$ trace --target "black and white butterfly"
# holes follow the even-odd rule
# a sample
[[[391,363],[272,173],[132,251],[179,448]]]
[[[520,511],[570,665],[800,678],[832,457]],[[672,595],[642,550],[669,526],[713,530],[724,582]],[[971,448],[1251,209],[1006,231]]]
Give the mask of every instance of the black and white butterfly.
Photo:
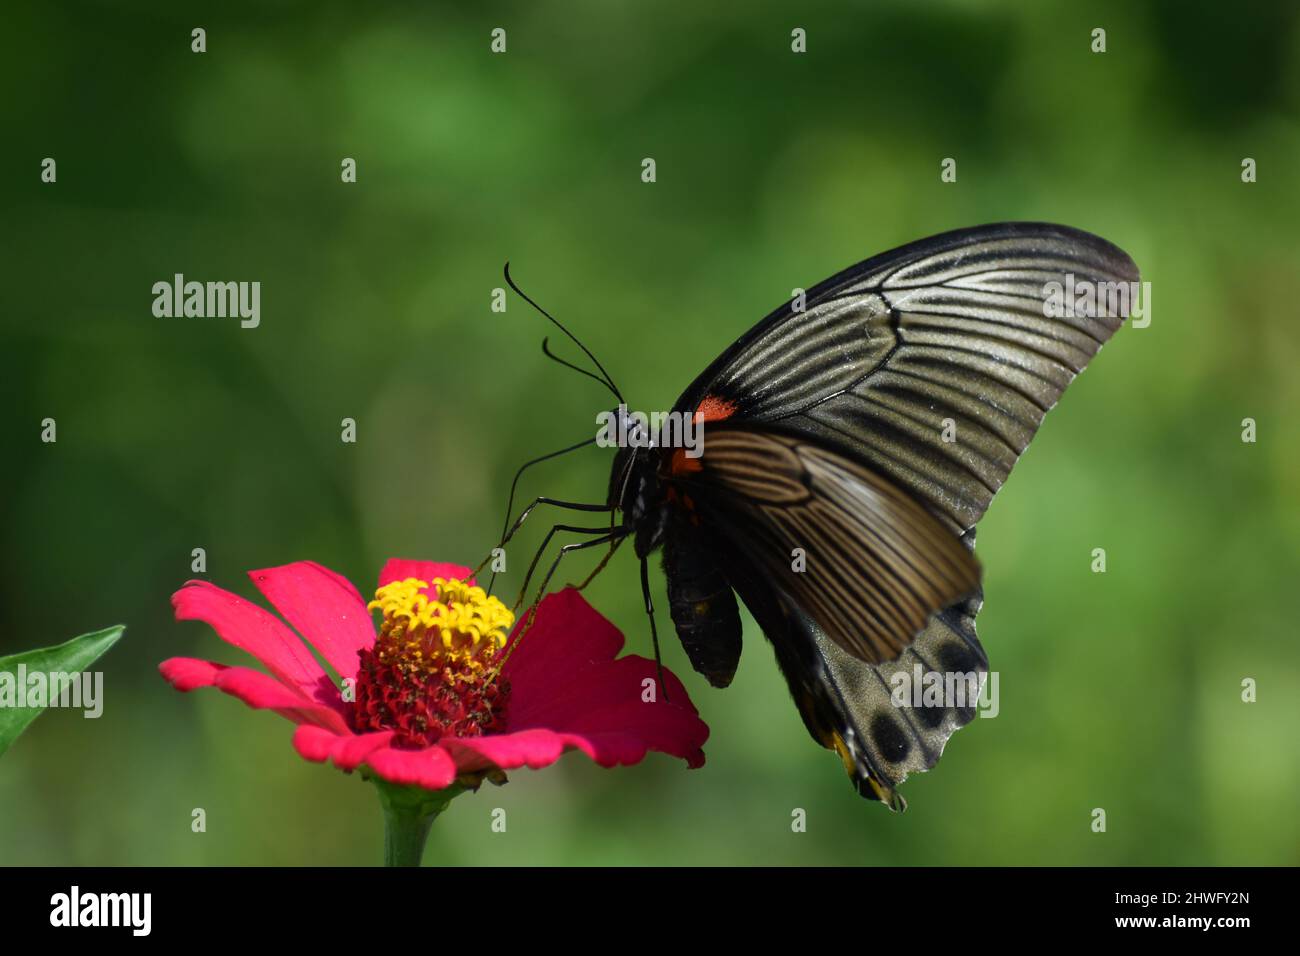
[[[974,627],[982,601],[974,528],[1040,424],[1065,389],[1125,319],[1129,292],[1139,275],[1126,253],[1094,235],[1056,224],[1004,223],[947,232],[870,258],[830,278],[768,315],[716,359],[685,391],[673,410],[703,422],[702,454],[692,458],[679,447],[621,447],[615,455],[606,503],[587,504],[539,498],[507,529],[507,540],[538,503],[611,515],[608,526],[554,528],[593,536],[560,549],[539,595],[564,554],[578,549],[634,541],[647,608],[654,623],[646,560],[662,548],[672,620],[693,666],[718,688],[731,683],[742,650],[738,595],[772,644],[798,710],[815,741],[839,753],[859,793],[902,810],[896,787],[908,774],[933,768],[953,732],[974,718],[976,700],[945,698],[931,706],[897,706],[893,694],[901,674],[966,675],[978,690],[989,664]],[[1098,290],[1092,309],[1048,308],[1050,297],[1075,288]],[[562,326],[600,371],[585,372],[623,398],[602,365]]]

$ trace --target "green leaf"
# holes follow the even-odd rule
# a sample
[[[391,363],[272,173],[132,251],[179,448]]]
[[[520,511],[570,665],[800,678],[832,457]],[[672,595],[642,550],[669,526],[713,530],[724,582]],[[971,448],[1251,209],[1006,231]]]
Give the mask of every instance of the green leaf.
[[[2,755],[27,726],[44,710],[44,706],[15,706],[19,696],[18,680],[19,668],[23,666],[25,674],[44,673],[77,674],[91,665],[117,641],[125,629],[119,625],[83,635],[59,645],[29,651],[6,657],[0,657],[0,755]]]

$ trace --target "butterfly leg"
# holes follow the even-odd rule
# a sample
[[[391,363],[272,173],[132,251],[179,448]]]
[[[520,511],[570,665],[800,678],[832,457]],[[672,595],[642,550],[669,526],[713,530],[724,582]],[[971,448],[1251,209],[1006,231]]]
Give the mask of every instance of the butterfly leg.
[[[526,611],[527,616],[520,634],[526,633],[536,615],[536,611],[551,579],[562,560],[568,553],[609,543],[617,537],[627,536],[628,529],[620,527],[609,533],[605,528],[595,529],[602,532],[600,536],[583,542],[572,543],[562,546],[547,572],[533,602]],[[538,553],[540,557],[541,548]]]
[[[547,505],[575,511],[588,512],[610,512],[614,510],[607,504],[586,503],[565,501],[542,496],[537,498],[525,508],[503,537],[501,543],[507,543],[520,528],[533,511],[541,505]]]
[[[589,512],[609,512],[613,515],[612,509],[607,505],[564,501],[543,496],[537,498],[524,509],[512,525],[508,526],[496,548],[501,548],[512,539],[532,512],[538,507],[544,505],[552,506],[574,511]],[[490,553],[473,572],[473,576],[477,576],[492,558]],[[487,592],[492,592],[497,572],[494,569]]]
[[[664,680],[660,649],[657,633],[653,601],[648,578],[648,563],[647,558],[643,556],[640,561],[640,574],[642,590],[646,611],[649,621],[655,660],[658,685],[662,689],[665,702],[670,702],[667,685]]]
[[[574,587],[580,591],[585,589],[598,574],[603,570],[627,536],[623,535],[613,540],[610,544],[610,548],[598,564],[581,583]]]
[[[603,534],[602,542],[610,540],[609,534],[611,529],[604,527],[588,527],[557,524],[550,528],[539,547],[535,553],[527,571],[514,607],[518,608],[522,604],[541,556],[546,550],[555,533],[560,532],[568,532],[586,534]],[[562,547],[561,554],[565,551]],[[549,581],[549,573],[546,580]]]

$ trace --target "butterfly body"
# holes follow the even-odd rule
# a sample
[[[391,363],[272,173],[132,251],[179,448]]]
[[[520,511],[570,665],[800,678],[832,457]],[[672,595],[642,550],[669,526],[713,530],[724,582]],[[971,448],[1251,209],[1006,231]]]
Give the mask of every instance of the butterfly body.
[[[811,737],[839,754],[859,792],[899,810],[905,806],[895,788],[908,774],[934,766],[953,731],[971,720],[989,663],[973,626],[983,598],[974,553],[974,526],[1063,389],[1122,322],[1123,315],[1051,317],[1042,305],[1053,281],[1136,283],[1137,271],[1124,252],[1096,237],[1060,225],[1007,223],[946,233],[853,265],[768,316],[733,344],[688,387],[673,409],[704,425],[697,454],[665,445],[619,449],[611,472],[609,506],[621,511],[641,559],[662,548],[672,620],[693,666],[717,687],[731,683],[742,650],[738,595],[769,640]],[[915,674],[942,676],[948,691],[930,702],[898,692]]]

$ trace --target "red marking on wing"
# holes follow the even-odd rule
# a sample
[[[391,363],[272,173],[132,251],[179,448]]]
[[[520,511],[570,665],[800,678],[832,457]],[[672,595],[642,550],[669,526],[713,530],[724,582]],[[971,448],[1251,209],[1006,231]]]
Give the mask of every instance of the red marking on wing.
[[[689,457],[684,448],[678,448],[673,451],[670,463],[670,474],[676,476],[700,472],[704,468],[699,457]]]
[[[698,421],[711,422],[722,421],[734,414],[737,409],[736,403],[713,395],[708,395],[701,402],[697,408],[694,417]]]

